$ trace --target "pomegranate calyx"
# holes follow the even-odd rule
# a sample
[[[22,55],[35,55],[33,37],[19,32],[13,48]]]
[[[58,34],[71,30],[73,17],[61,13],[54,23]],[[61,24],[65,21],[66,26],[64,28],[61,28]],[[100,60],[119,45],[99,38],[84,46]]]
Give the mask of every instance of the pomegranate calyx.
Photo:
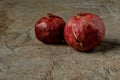
[[[47,13],[47,16],[50,18],[55,17],[53,16],[56,16],[51,13]]]
[[[77,13],[78,16],[83,16],[85,15],[81,12]]]

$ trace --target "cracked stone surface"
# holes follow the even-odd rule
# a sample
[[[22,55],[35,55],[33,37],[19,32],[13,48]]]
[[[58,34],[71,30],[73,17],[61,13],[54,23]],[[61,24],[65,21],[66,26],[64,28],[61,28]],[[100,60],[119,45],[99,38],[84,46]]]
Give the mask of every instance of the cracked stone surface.
[[[1,0],[0,3],[0,80],[120,80],[120,14],[120,1],[118,0],[71,0],[73,1],[67,0]],[[75,15],[75,14],[80,11],[84,11],[91,12],[98,15],[102,17],[105,22],[106,28],[106,35],[103,41],[99,46],[88,52],[79,52],[75,50],[68,45],[67,44],[55,45],[48,45],[44,44],[36,39],[34,33],[34,25],[37,20],[41,17],[45,15],[47,14],[45,13],[51,12],[62,17],[66,22],[70,17],[71,16]]]

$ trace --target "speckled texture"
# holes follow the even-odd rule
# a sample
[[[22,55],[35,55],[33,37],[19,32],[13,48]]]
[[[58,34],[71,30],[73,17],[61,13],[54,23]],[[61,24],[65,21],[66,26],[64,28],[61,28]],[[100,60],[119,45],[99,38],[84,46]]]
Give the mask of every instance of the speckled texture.
[[[73,1],[67,0],[1,0],[0,3],[0,80],[119,80],[120,78],[120,14],[120,1],[118,0],[71,0]],[[56,45],[46,45],[40,42],[35,38],[34,31],[34,25],[37,20],[42,16],[46,15],[46,13],[51,12],[62,17],[65,21],[69,19],[71,15],[72,16],[75,15],[75,14],[80,11],[88,11],[98,15],[102,17],[105,22],[106,28],[106,35],[104,41],[97,47],[89,52],[80,52],[76,51],[72,48],[66,44]]]

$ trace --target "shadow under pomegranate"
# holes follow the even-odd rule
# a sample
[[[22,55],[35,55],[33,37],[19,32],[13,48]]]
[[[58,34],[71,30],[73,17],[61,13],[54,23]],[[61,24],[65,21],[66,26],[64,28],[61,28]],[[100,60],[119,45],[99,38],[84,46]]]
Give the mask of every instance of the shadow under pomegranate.
[[[120,41],[117,39],[109,39],[111,40],[106,39],[104,40],[103,41],[100,45],[93,49],[89,51],[88,52],[88,53],[99,52],[105,53],[109,51],[114,51],[112,50],[120,49]]]

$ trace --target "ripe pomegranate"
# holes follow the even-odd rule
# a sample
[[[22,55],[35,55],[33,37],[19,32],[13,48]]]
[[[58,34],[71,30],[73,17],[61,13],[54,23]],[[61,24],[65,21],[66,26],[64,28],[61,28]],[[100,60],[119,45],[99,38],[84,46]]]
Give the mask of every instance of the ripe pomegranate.
[[[90,13],[78,13],[77,15],[70,18],[66,24],[64,31],[64,35],[66,42],[70,45],[75,49],[79,51],[87,51],[95,47],[100,44],[103,39],[105,35],[105,28],[103,20],[98,16],[94,14]]]
[[[65,25],[65,24],[64,20],[60,17],[52,14],[50,13],[48,13],[47,16],[45,16],[39,19],[35,25],[35,32],[36,38],[44,43],[49,44],[56,44],[60,43],[63,39],[64,38],[63,33]]]

